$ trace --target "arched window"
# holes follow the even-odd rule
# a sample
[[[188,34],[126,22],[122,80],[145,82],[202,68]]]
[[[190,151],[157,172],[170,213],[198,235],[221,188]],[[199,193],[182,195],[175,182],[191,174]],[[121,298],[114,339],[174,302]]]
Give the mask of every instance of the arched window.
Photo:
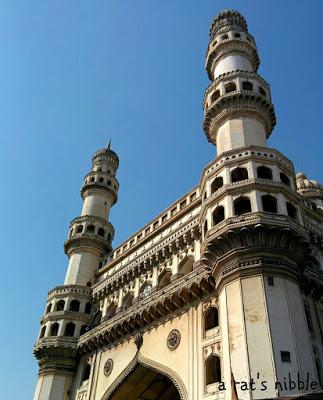
[[[248,81],[244,81],[242,84],[242,89],[246,91],[253,91],[253,85],[252,83]]]
[[[106,318],[112,318],[116,313],[117,306],[114,302],[110,303],[107,309],[106,314]]]
[[[127,293],[123,300],[122,306],[123,310],[125,310],[130,307],[132,306],[133,302],[133,297],[134,297],[131,293]]]
[[[235,215],[239,216],[243,214],[251,212],[251,206],[250,199],[247,197],[241,196],[243,197],[240,197],[234,201],[234,211]]]
[[[269,168],[265,166],[259,166],[257,169],[257,174],[258,178],[263,179],[271,180],[273,179],[272,170]]]
[[[222,221],[223,221],[225,217],[224,208],[223,206],[218,206],[213,212],[212,216],[213,224],[214,226],[218,224]]]
[[[231,173],[231,180],[233,183],[239,181],[245,180],[248,179],[248,172],[246,168],[240,167],[236,167]]]
[[[204,325],[205,331],[206,331],[214,328],[219,326],[218,315],[218,311],[216,307],[211,307],[205,314],[204,320],[205,326]]]
[[[83,229],[83,225],[78,225],[76,231],[76,233],[82,233]]]
[[[105,234],[105,230],[103,228],[99,228],[98,231],[98,235],[102,237],[104,237]]]
[[[218,177],[214,179],[211,184],[211,193],[213,193],[217,191],[217,190],[223,186],[223,179],[222,177]]]
[[[152,285],[148,283],[146,283],[141,286],[139,296],[140,299],[143,299],[149,296],[151,292],[152,289]]]
[[[88,225],[86,229],[86,233],[94,233],[95,231],[95,226],[93,225]]]
[[[80,302],[77,300],[72,300],[70,304],[69,310],[71,311],[78,312],[80,308]]]
[[[89,329],[88,325],[82,325],[80,331],[80,336],[86,333]]]
[[[222,381],[221,380],[221,364],[220,359],[218,356],[211,354],[207,359],[205,363],[205,369],[206,385],[208,385]]]
[[[259,92],[262,94],[260,95],[266,96],[266,91],[261,87],[259,87]]]
[[[294,205],[289,202],[287,202],[286,205],[287,212],[289,217],[293,219],[296,219],[297,215],[297,211]]]
[[[228,39],[230,37],[226,34],[225,34],[223,35],[222,35],[221,39],[224,40]]]
[[[103,177],[99,177],[99,182],[102,183],[104,182],[104,178]]]
[[[51,312],[52,305],[50,302],[47,306],[46,310],[46,314],[49,314],[47,313]]]
[[[171,278],[171,273],[172,272],[165,270],[158,276],[158,288],[160,289],[165,287],[170,284]]]
[[[60,300],[56,303],[55,310],[56,311],[63,311],[65,306],[65,302],[64,300]]]
[[[39,338],[40,338],[40,339],[44,337],[46,332],[46,325],[42,327]]]
[[[178,269],[178,273],[182,275],[183,275],[187,274],[193,270],[193,265],[194,261],[193,258],[189,257],[190,258],[184,258],[180,263]]]
[[[75,328],[75,324],[71,322],[68,322],[65,327],[65,329],[64,336],[71,337],[75,336],[74,335]]]
[[[220,96],[220,90],[216,90],[216,91],[212,93],[211,98],[211,103],[214,103]]]
[[[288,186],[290,186],[290,180],[287,175],[281,172],[280,174],[280,178],[282,183]]]
[[[233,82],[231,82],[225,85],[225,89],[226,93],[228,93],[232,92],[236,90],[236,84]]]
[[[263,211],[273,213],[277,213],[277,202],[276,198],[270,195],[263,195],[262,198],[262,203]]]
[[[92,305],[89,301],[87,304],[86,302],[84,313],[86,314],[90,314],[92,309]]]
[[[58,335],[59,325],[58,323],[53,323],[50,328],[50,332],[49,336],[56,336]]]
[[[241,38],[241,34],[239,33],[235,33],[234,36],[236,38]]]

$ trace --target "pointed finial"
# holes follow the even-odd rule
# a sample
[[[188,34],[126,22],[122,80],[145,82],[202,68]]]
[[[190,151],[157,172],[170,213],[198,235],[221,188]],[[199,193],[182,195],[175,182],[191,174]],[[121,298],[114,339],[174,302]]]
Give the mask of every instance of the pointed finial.
[[[111,139],[110,138],[107,148],[108,149],[110,150],[111,148]]]

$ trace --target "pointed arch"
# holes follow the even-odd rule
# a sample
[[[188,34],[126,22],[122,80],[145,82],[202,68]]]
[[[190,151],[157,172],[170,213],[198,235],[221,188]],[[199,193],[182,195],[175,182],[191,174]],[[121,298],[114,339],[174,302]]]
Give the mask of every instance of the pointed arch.
[[[160,374],[166,377],[173,383],[179,394],[180,400],[188,400],[187,391],[183,382],[179,375],[173,370],[159,363],[149,359],[145,357],[138,352],[135,357],[114,381],[109,387],[103,396],[101,400],[112,400],[113,396],[127,378],[137,368],[135,367],[141,366]]]

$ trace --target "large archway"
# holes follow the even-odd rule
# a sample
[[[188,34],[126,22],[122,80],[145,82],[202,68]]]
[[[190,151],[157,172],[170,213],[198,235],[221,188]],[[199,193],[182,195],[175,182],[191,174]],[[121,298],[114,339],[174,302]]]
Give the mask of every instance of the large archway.
[[[140,364],[136,364],[135,368],[131,372],[120,384],[109,398],[109,400],[180,400],[181,397],[173,382],[166,376],[160,373]]]

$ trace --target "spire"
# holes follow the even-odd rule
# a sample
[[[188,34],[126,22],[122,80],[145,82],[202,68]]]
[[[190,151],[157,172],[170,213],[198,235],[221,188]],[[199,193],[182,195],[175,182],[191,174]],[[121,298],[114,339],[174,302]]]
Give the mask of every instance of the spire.
[[[107,148],[109,150],[111,150],[111,138],[110,138]]]

